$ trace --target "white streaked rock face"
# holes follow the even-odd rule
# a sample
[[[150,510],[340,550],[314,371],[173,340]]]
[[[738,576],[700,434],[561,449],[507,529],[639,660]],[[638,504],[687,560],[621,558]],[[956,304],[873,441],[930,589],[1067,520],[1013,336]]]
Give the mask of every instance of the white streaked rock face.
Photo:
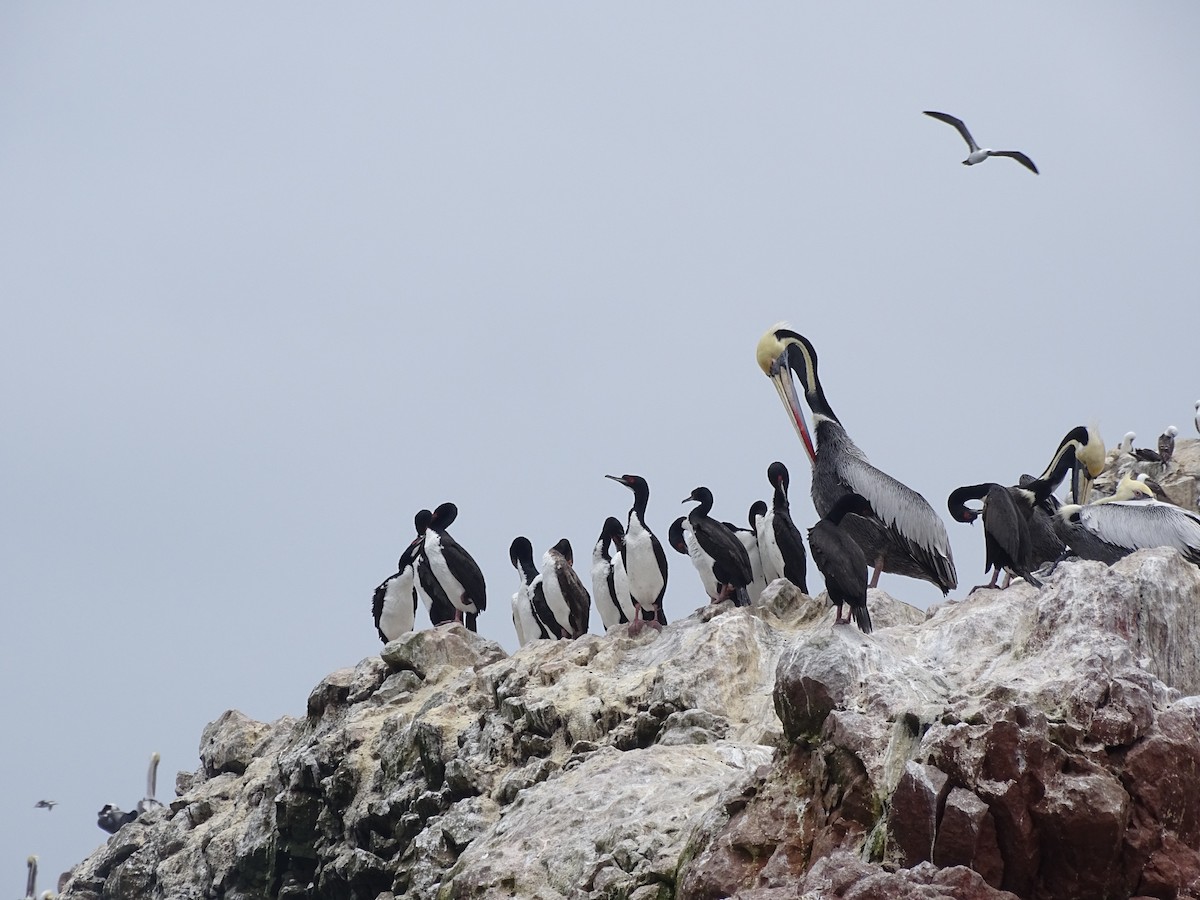
[[[535,641],[508,657],[499,646],[455,626],[404,635],[355,667],[334,671],[309,694],[306,717],[264,725],[231,710],[203,731],[200,770],[179,776],[174,804],[127,826],[74,871],[71,897],[200,897],[213,890],[232,896],[411,897],[655,897],[668,888],[701,820],[720,808],[722,796],[772,760],[783,736],[771,693],[779,658],[800,628],[827,627],[834,613],[780,581],[757,610],[708,606],[690,618],[631,639],[625,627],[573,641]],[[921,618],[921,612],[907,608],[900,618]]]
[[[75,870],[67,896],[82,898],[418,898],[681,898],[797,896],[829,878],[831,896],[887,897],[900,884],[967,884],[955,897],[1100,895],[1171,894],[1171,877],[1200,876],[1200,703],[1183,695],[1200,694],[1200,571],[1171,551],[1141,551],[1114,565],[1065,562],[1040,591],[1020,581],[1004,592],[984,590],[923,613],[876,590],[868,595],[875,634],[832,625],[833,610],[781,581],[770,585],[754,610],[711,605],[661,631],[628,638],[627,627],[573,641],[535,641],[512,655],[458,626],[404,635],[358,665],[332,673],[308,695],[306,717],[263,724],[230,711],[204,730],[199,771],[178,777],[176,801],[124,827]],[[858,859],[850,882],[822,859],[851,859]]]

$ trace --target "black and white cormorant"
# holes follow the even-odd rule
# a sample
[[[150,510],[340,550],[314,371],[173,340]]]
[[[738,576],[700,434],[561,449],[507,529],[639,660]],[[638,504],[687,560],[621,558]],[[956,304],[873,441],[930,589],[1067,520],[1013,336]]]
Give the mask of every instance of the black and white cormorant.
[[[544,554],[541,568],[542,588],[548,606],[559,626],[559,630],[565,633],[567,637],[577,638],[588,632],[591,602],[589,593],[573,567],[573,552],[568,539],[562,538]]]
[[[627,577],[621,557],[621,550],[624,540],[624,529],[619,520],[610,516],[605,521],[593,552],[591,572],[594,603],[607,633],[618,625],[630,623],[637,614],[629,590]]]
[[[842,495],[824,517],[808,531],[809,543],[815,564],[824,577],[829,598],[837,607],[836,624],[842,624],[842,606],[847,603],[861,631],[871,633],[872,625],[867,607],[867,559],[861,548],[841,526],[845,516],[852,513],[859,516],[870,516],[872,507],[866,499],[854,493]]]
[[[677,552],[689,558],[697,572],[707,596],[714,602],[719,601],[720,587],[713,572],[714,560],[699,546],[687,517],[681,516],[673,521],[668,531],[668,542]]]
[[[762,501],[756,501],[751,506],[748,513],[749,528],[742,528],[726,523],[742,543],[749,557],[753,576],[751,583],[746,587],[751,606],[757,605],[768,583],[764,574],[757,530],[757,521],[766,511],[766,504]]]
[[[1036,174],[1038,170],[1033,161],[1025,154],[1019,151],[1004,150],[996,151],[978,146],[962,120],[945,113],[925,110],[924,114],[955,127],[968,145],[970,150],[968,158],[962,161],[963,165],[971,166],[982,162],[991,157],[1008,157],[1015,160]]]
[[[432,626],[435,627],[455,621],[456,610],[434,575],[424,552],[424,544],[428,529],[433,519],[433,513],[426,509],[417,512],[413,520],[417,536],[418,550],[414,562],[414,593],[429,615]],[[470,630],[475,631],[474,615],[467,618],[467,626]]]
[[[635,634],[646,624],[659,629],[667,622],[662,609],[662,600],[666,589],[668,573],[666,557],[659,540],[646,525],[645,518],[649,495],[647,479],[637,475],[626,474],[621,476],[608,475],[604,476],[624,485],[633,491],[634,501],[629,513],[621,555],[627,578],[630,594],[640,613],[630,625],[630,633]]]
[[[812,497],[817,513],[823,517],[844,493],[855,492],[867,499],[873,514],[869,517],[850,514],[841,525],[857,542],[875,569],[870,586],[875,587],[882,571],[930,581],[946,594],[958,584],[945,525],[922,496],[870,464],[862,451],[856,446],[827,402],[817,371],[817,354],[806,337],[779,325],[762,336],[757,347],[757,361],[764,372],[771,378],[805,447],[813,468]],[[813,415],[816,440],[814,447],[791,374],[799,377]]]
[[[519,576],[520,582],[517,592],[512,596],[512,611],[514,627],[520,647],[536,639],[547,639],[552,636],[534,610],[534,587],[540,592],[540,574],[533,561],[533,552],[531,542],[524,536],[517,536],[510,546],[510,559]],[[548,609],[543,613],[549,617]]]
[[[732,599],[736,606],[748,605],[749,599],[746,590],[753,578],[749,557],[743,544],[726,526],[709,515],[713,505],[713,495],[706,486],[696,487],[682,503],[694,502],[698,504],[688,515],[688,522],[699,548],[712,559],[712,570],[717,586],[716,602]]]
[[[787,491],[790,483],[790,477],[786,466],[781,462],[775,461],[768,467],[767,476],[774,492],[772,506],[762,520],[760,549],[763,559],[764,576],[767,583],[784,577],[806,594],[808,590],[806,582],[807,555],[804,548],[803,537],[791,518]]]
[[[374,590],[372,606],[374,622],[381,641],[387,643],[413,630],[418,602],[415,585],[416,561],[423,542],[423,537],[417,537],[403,551],[399,560],[397,573],[386,579]]]
[[[439,505],[435,510],[423,543],[423,554],[433,578],[455,609],[454,622],[464,622],[474,632],[474,616],[486,609],[486,586],[482,573],[474,559],[446,530],[456,519],[458,510],[455,504],[448,502]],[[428,584],[421,582],[428,592],[433,596]]]

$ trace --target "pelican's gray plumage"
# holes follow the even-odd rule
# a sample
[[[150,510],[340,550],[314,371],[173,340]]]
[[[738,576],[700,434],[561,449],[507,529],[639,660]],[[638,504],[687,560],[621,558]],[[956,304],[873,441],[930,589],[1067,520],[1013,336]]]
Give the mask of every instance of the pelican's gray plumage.
[[[27,859],[27,884],[25,896],[26,900],[31,900],[35,897],[38,865],[38,855],[30,855]]]
[[[707,487],[696,487],[682,502],[694,502],[698,504],[688,515],[688,520],[698,545],[713,561],[712,571],[718,586],[717,602],[732,599],[739,607],[749,603],[746,588],[754,578],[746,549],[726,526],[709,515],[713,505],[713,495]]]
[[[630,595],[639,612],[631,624],[630,633],[635,635],[646,623],[659,630],[667,622],[662,606],[662,600],[666,590],[668,571],[666,556],[658,539],[645,523],[649,494],[648,482],[642,476],[626,474],[621,476],[607,475],[605,477],[623,484],[634,493],[634,502],[629,512],[621,554],[622,562],[626,573]]]
[[[864,453],[856,446],[829,405],[818,377],[816,352],[808,339],[781,326],[769,330],[760,340],[756,352],[760,367],[771,378],[805,447],[813,467],[812,496],[817,513],[824,517],[842,495],[854,491],[865,498],[873,510],[870,518],[849,514],[841,525],[862,548],[875,572],[870,585],[874,588],[882,571],[930,581],[946,594],[958,583],[945,525],[922,496],[869,463]],[[817,444],[813,445],[789,369],[800,378],[812,413]]]
[[[814,562],[825,578],[827,592],[831,601],[836,604],[837,612],[836,624],[842,624],[842,608],[844,603],[849,605],[856,622],[864,633],[872,633],[872,625],[867,607],[867,559],[858,543],[840,527],[846,515],[852,513],[859,516],[872,516],[870,503],[860,495],[851,492],[842,495],[825,516],[809,530],[809,542]]]
[[[1024,153],[1010,150],[998,151],[979,147],[962,120],[945,113],[925,110],[924,114],[955,127],[969,146],[969,155],[961,164],[969,166],[975,165],[995,156],[1012,158],[1036,174],[1038,174],[1038,169],[1031,159]]]
[[[599,538],[594,548],[591,572],[594,602],[606,632],[619,625],[630,623],[637,614],[628,587],[628,580],[621,557],[621,549],[624,542],[624,530],[619,520],[610,516],[605,521]]]
[[[1188,561],[1200,565],[1200,515],[1176,506],[1152,499],[1152,491],[1144,484],[1126,476],[1113,495],[1086,506],[1072,504],[1063,506],[1057,511],[1062,527],[1061,535],[1076,556],[1110,564],[1139,549],[1171,547],[1179,551]],[[1144,495],[1143,501],[1129,499]]]
[[[541,567],[542,585],[547,604],[561,628],[569,637],[578,638],[588,631],[590,616],[590,595],[573,567],[573,552],[568,540],[564,537],[544,553]]]

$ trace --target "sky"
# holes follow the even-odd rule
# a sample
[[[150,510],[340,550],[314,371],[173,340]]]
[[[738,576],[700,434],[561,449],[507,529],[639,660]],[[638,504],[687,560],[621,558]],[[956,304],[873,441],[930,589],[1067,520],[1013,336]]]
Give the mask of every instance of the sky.
[[[1192,3],[933,4],[875,7],[798,3],[722,4],[690,1],[652,4],[153,4],[4,4],[0,11],[0,559],[0,667],[10,691],[0,792],[0,882],[22,889],[26,855],[42,855],[42,888],[107,838],[93,823],[102,804],[135,805],[151,751],[163,754],[159,799],[171,798],[174,771],[195,769],[202,727],[230,707],[262,720],[304,714],[306,695],[326,674],[379,651],[369,600],[411,537],[413,512],[452,499],[461,509],[452,533],[480,562],[490,593],[480,630],[512,651],[510,540],[523,533],[539,552],[567,536],[584,571],[605,516],[627,514],[632,495],[603,474],[641,473],[651,484],[648,524],[662,537],[696,485],[712,488],[718,517],[743,523],[752,500],[769,497],[765,468],[777,458],[792,468],[792,512],[803,530],[815,522],[805,455],[753,350],[766,328],[784,319],[817,347],[828,401],[872,462],[923,494],[947,521],[961,588],[984,582],[982,532],[949,521],[944,499],[955,486],[1039,471],[1070,427],[1096,421],[1110,446],[1132,429],[1145,447],[1170,423],[1188,437],[1200,383],[1196,247],[1200,246],[1199,7]],[[1004,158],[965,168],[966,144],[927,108],[961,116],[984,147],[1025,150],[1042,175]],[[680,619],[706,599],[686,558],[670,552],[667,616]],[[941,598],[932,585],[885,575],[880,587],[922,608]]]

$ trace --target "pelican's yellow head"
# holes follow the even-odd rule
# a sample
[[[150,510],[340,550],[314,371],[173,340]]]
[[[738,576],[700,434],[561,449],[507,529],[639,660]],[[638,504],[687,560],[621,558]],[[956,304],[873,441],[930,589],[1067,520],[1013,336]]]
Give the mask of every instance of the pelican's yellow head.
[[[794,370],[804,379],[806,395],[817,385],[815,352],[807,340],[781,322],[769,329],[760,339],[756,348],[756,359],[761,369],[772,381],[805,448],[811,462],[815,460],[815,448],[807,426],[802,406],[792,376]],[[797,360],[802,361],[798,368]]]
[[[1109,497],[1096,501],[1097,504],[1101,503],[1126,501],[1136,499],[1154,498],[1153,491],[1144,483],[1126,474],[1118,484],[1113,494]]]

